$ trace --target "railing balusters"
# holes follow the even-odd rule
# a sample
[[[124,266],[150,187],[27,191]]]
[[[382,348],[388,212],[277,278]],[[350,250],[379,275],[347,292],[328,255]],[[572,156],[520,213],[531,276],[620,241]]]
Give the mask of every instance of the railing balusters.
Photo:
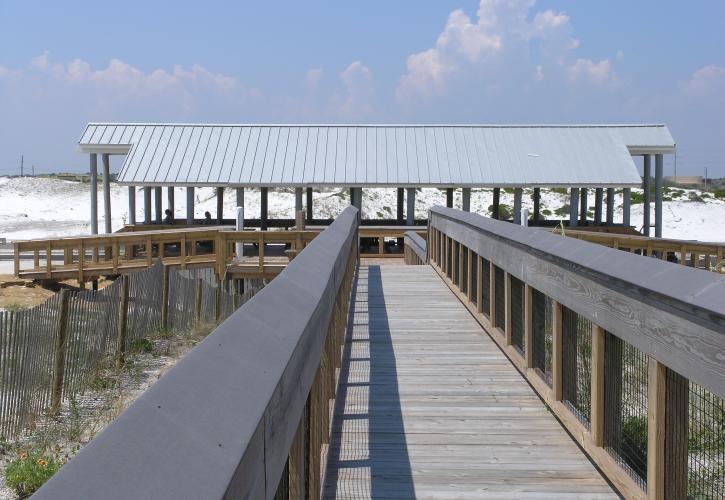
[[[475,302],[470,282],[461,278],[461,253],[450,251],[463,246],[437,225],[438,216],[455,226],[459,220],[452,210],[435,208],[431,216],[433,245],[441,249],[441,257],[431,259],[432,265],[510,359],[519,369],[616,487],[628,498],[653,498],[722,497],[725,493],[725,482],[720,471],[725,469],[721,422],[725,422],[725,403],[722,398],[693,383],[658,360],[659,351],[640,350],[602,326],[624,321],[628,329],[654,324],[663,318],[619,319],[620,310],[612,317],[607,304],[624,309],[623,302],[614,299],[616,290],[604,295],[551,270],[551,261],[535,261],[533,279],[548,271],[555,279],[539,281],[551,289],[544,294],[518,275],[519,262],[506,261],[506,256],[515,246],[500,248],[494,253],[492,246],[507,244],[486,235],[478,248],[467,237],[468,278],[472,279],[470,266],[473,258],[477,259]],[[723,247],[701,245],[694,248],[681,244],[630,238],[624,246],[617,235],[611,240],[599,236],[590,238],[631,252],[658,257],[656,265],[679,252],[681,265],[688,265],[688,251],[692,254],[689,265],[698,269],[703,254],[705,268],[721,271]],[[485,223],[486,232],[491,224],[502,228],[503,240],[509,237],[511,225],[492,221]],[[705,353],[713,374],[722,378],[721,369],[711,364],[712,353]],[[456,229],[474,231],[469,216],[460,216],[466,221]],[[565,307],[551,296],[556,294],[570,302],[575,309]],[[720,338],[712,340],[712,349],[724,349]],[[523,323],[523,347],[516,324],[520,319]],[[548,359],[552,361],[550,386],[546,375]],[[488,307],[484,307],[486,283],[489,296]],[[693,364],[694,373],[703,373],[697,362]],[[523,287],[523,299],[519,297],[516,287]],[[575,238],[589,240],[582,234],[571,234]],[[488,266],[488,284],[482,269]],[[683,354],[688,356],[693,348],[691,344]],[[591,303],[588,309],[582,309],[581,303]],[[451,266],[447,259],[458,260]],[[688,344],[698,339],[690,337]]]

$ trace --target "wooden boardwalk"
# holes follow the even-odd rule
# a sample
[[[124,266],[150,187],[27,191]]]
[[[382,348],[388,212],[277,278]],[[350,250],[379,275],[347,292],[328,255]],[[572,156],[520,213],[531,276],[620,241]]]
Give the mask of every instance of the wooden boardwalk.
[[[618,498],[614,491],[549,412],[540,399],[430,266],[361,266],[354,304],[354,323],[347,336],[328,459],[323,497],[352,499],[365,498]]]

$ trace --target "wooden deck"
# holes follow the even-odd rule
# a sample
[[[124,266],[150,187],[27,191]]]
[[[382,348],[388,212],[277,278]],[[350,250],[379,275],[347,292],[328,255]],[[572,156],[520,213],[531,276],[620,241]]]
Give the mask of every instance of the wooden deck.
[[[348,331],[333,424],[323,496],[327,498],[557,498],[618,498],[613,490],[543,404],[541,400],[430,266],[370,266],[361,266],[354,304],[354,323]]]

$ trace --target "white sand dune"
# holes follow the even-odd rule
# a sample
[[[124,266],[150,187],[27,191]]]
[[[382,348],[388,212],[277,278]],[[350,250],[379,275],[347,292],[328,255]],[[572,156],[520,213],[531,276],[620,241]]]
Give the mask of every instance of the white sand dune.
[[[90,201],[89,184],[46,178],[17,178],[0,177],[0,237],[9,241],[35,238],[89,234]],[[697,190],[677,190],[668,193],[674,200],[664,202],[664,237],[705,241],[725,241],[725,200],[717,199]],[[396,209],[396,189],[364,189],[363,209],[365,218],[394,218]],[[348,189],[341,188],[314,193],[314,214],[316,218],[334,217],[349,204]],[[270,217],[293,218],[294,194],[291,189],[270,191],[269,208]],[[128,219],[128,189],[112,183],[112,230],[120,228]],[[445,203],[445,190],[426,188],[417,193],[416,215],[423,218],[430,207]],[[195,214],[200,219],[207,210],[215,216],[216,204],[215,190],[211,188],[197,188]],[[471,207],[474,212],[485,213],[492,202],[492,192],[488,189],[473,189]],[[542,210],[554,211],[569,202],[567,196],[550,190],[542,190]],[[260,203],[258,190],[246,190],[245,199],[247,217],[259,217]],[[175,199],[176,218],[185,218],[185,189],[177,189]],[[225,196],[225,216],[232,218],[236,204],[234,193],[228,190]],[[642,204],[633,204],[631,220],[640,229],[642,222]],[[141,190],[136,191],[137,220],[142,220],[143,200]],[[532,209],[531,190],[524,190],[523,206]],[[501,203],[513,206],[513,194],[502,191]],[[621,195],[617,195],[615,221],[621,221]],[[99,192],[99,224],[103,229],[103,202]],[[454,205],[460,208],[461,196],[459,189],[455,195]],[[690,197],[704,197],[704,201],[690,201]],[[593,208],[594,198],[590,190],[589,205]],[[162,205],[166,206],[166,191]]]

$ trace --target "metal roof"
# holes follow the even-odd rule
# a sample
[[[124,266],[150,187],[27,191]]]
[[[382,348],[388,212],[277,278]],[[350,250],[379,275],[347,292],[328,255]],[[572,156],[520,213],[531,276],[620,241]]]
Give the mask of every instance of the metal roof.
[[[179,124],[114,124],[92,123],[87,126],[79,142],[80,150],[90,153],[127,154],[118,181],[130,185],[263,186],[436,186],[441,187],[490,186],[633,186],[642,183],[631,155],[673,152],[675,144],[665,125],[265,125]]]

